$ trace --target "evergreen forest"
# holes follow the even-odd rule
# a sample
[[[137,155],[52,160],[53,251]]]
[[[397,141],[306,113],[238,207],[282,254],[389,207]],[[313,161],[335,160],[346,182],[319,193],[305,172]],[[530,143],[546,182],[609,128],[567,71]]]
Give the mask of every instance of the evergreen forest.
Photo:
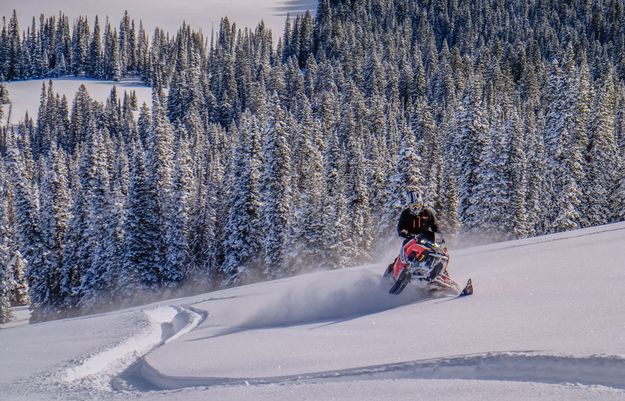
[[[321,0],[316,11],[288,19],[277,43],[262,21],[254,30],[242,29],[224,17],[217,31],[207,36],[184,24],[176,33],[148,32],[127,13],[118,25],[106,20],[43,15],[22,26],[16,14],[4,17],[0,37],[0,81],[69,76],[116,80],[137,76],[153,89],[151,104],[138,104],[135,94],[112,91],[104,104],[93,100],[83,85],[72,100],[57,94],[52,83],[43,84],[37,119],[20,115],[18,124],[0,127],[0,323],[11,318],[11,304],[30,302],[33,322],[98,312],[156,299],[288,276],[319,268],[336,269],[367,263],[396,236],[397,219],[406,203],[406,191],[420,191],[439,216],[443,236],[455,246],[537,236],[625,220],[625,0]],[[0,82],[0,116],[11,95]]]

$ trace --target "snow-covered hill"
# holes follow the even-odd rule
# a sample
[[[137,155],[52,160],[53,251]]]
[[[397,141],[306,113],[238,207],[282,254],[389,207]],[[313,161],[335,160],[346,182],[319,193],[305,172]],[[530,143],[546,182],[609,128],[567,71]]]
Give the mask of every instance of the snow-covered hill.
[[[397,297],[387,294],[388,285],[380,278],[383,264],[330,272],[320,272],[278,281],[263,283],[112,313],[0,330],[0,400],[135,398],[149,400],[245,400],[249,399],[298,400],[338,399],[345,400],[549,400],[625,400],[625,223],[452,252],[451,274],[460,281],[472,276],[476,287],[475,296],[457,299],[430,296],[412,287]]]

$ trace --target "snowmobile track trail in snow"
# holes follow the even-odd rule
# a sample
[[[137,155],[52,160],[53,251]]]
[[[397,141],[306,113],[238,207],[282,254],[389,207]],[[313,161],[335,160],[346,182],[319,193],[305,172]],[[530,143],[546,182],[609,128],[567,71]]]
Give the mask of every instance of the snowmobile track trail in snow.
[[[494,352],[490,353],[396,363],[333,371],[274,377],[249,378],[191,377],[175,377],[163,375],[143,360],[137,368],[145,383],[151,384],[151,391],[171,390],[200,387],[279,384],[315,382],[325,381],[336,382],[367,380],[412,379],[492,380],[530,383],[598,385],[621,390],[625,389],[625,359],[617,356],[600,356],[576,357],[538,354],[533,352]]]
[[[156,348],[174,340],[191,331],[201,324],[207,318],[207,313],[186,305],[182,306],[163,306],[153,309],[141,311],[148,317],[149,323],[145,329],[115,346],[87,357],[75,366],[65,369],[61,381],[71,386],[81,383],[83,387],[92,387],[96,390],[105,391],[126,389],[128,385],[121,378],[126,371],[139,360]]]

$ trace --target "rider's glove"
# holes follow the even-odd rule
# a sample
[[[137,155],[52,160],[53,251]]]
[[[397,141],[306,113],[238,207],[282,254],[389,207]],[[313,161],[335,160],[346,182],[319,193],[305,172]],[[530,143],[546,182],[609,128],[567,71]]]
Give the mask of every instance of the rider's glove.
[[[399,236],[404,238],[408,237],[409,234],[407,230],[403,229],[399,232]]]

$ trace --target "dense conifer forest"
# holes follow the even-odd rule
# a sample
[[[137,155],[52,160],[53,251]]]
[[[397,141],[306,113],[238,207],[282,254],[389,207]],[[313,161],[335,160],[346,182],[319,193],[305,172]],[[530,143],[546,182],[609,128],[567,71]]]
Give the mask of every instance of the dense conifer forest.
[[[119,24],[82,18],[71,22],[63,15],[36,18],[23,30],[15,14],[5,18],[0,36],[0,74],[6,81],[71,75],[115,80],[137,75],[153,88],[152,104],[139,105],[134,95],[112,92],[104,104],[94,101],[83,86],[72,100],[57,95],[52,84],[43,85],[37,120],[25,116],[18,125],[1,128],[0,142],[0,322],[10,318],[10,304],[30,302],[33,322],[89,313],[185,292],[194,292],[297,274],[311,268],[341,268],[368,262],[394,233],[407,190],[421,191],[440,216],[444,237],[480,242],[527,237],[625,220],[625,2],[621,0],[554,1],[538,0],[321,0],[316,13],[288,19],[278,44],[261,22],[255,30],[242,30],[226,19],[210,38],[185,25],[174,35],[157,29],[150,35],[127,14]],[[10,95],[0,83],[0,114]]]

